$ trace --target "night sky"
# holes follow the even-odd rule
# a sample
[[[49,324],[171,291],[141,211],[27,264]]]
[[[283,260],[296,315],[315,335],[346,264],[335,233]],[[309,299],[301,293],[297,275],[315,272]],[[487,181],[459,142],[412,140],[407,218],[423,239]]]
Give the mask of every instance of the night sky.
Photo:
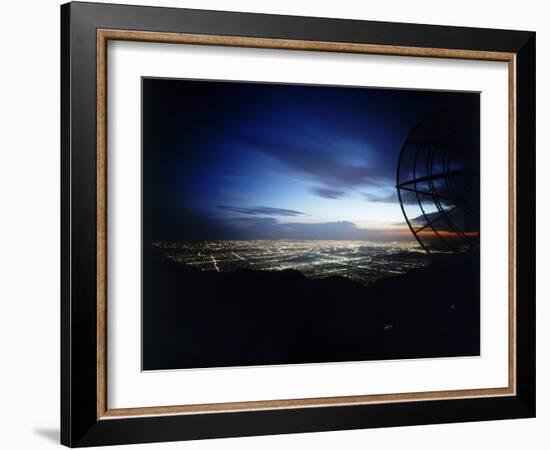
[[[233,239],[411,239],[396,197],[395,184],[397,159],[404,141],[413,127],[432,113],[452,109],[479,111],[479,94],[405,90],[162,79],[144,78],[142,119],[143,141],[143,224],[144,242],[165,239],[190,240]]]

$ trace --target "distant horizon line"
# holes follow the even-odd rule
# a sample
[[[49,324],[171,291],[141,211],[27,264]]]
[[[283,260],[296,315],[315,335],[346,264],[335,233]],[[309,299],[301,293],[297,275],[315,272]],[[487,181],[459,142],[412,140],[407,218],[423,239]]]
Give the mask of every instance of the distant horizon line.
[[[220,241],[315,241],[352,241],[375,242],[404,242],[406,241],[417,242],[412,235],[409,239],[364,239],[360,238],[338,239],[316,238],[256,238],[244,239],[242,238],[238,239],[234,238],[218,239],[155,239],[151,240],[152,243],[157,242],[197,242]]]

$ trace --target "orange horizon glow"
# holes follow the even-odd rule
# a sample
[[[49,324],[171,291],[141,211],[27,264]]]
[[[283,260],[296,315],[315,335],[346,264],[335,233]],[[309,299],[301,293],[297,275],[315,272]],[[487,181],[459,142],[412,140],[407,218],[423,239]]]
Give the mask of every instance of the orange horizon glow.
[[[426,229],[419,232],[417,234],[423,238],[430,239],[437,239],[438,235],[443,238],[450,238],[448,239],[458,238],[462,236],[462,234],[467,237],[474,238],[480,236],[480,233],[476,231],[468,231],[464,232],[460,235],[456,232],[445,230],[438,230],[437,233],[431,229]],[[399,238],[403,238],[407,237],[414,238],[414,235],[408,227],[401,228],[379,229],[378,228],[377,232],[382,236],[390,238],[392,237]]]

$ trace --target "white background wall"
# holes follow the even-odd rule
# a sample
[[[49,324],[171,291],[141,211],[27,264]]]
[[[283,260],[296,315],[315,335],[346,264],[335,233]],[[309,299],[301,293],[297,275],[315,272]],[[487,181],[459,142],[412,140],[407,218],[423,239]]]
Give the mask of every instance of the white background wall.
[[[0,131],[0,447],[8,449],[40,449],[57,445],[59,411],[59,0],[27,0],[4,2],[1,12]],[[483,448],[514,449],[520,448],[545,449],[550,447],[550,388],[546,381],[550,375],[550,328],[546,325],[550,317],[550,262],[544,255],[550,251],[550,235],[546,230],[550,215],[546,210],[550,191],[546,169],[550,167],[548,113],[550,69],[550,14],[545,7],[545,2],[535,0],[487,2],[472,0],[446,2],[434,0],[366,2],[347,0],[330,1],[266,0],[262,2],[249,0],[143,1],[133,0],[129,3],[241,11],[500,28],[533,30],[537,32],[537,165],[538,211],[537,298],[538,415],[537,419],[322,433],[145,445],[136,448],[222,449],[335,448],[357,449],[372,448],[398,449],[402,448],[445,449]]]

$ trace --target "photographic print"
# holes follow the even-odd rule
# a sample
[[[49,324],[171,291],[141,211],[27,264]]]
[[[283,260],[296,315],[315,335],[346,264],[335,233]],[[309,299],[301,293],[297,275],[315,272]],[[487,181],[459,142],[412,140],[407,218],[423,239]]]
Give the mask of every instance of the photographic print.
[[[477,356],[480,352],[480,93],[471,92],[154,78],[142,79],[142,370],[152,370]]]
[[[536,33],[508,30],[76,2],[61,6],[61,285],[61,415],[60,440],[66,446],[77,447],[403,426],[536,417],[535,292]]]

